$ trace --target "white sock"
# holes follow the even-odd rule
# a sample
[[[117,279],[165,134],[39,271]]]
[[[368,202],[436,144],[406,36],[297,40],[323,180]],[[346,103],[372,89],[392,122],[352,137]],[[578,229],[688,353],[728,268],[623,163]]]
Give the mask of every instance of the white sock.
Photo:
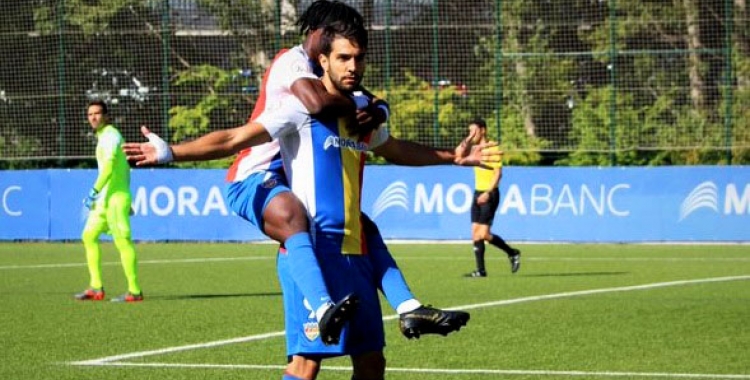
[[[396,310],[398,314],[402,314],[410,312],[422,306],[422,305],[418,300],[414,299],[410,299],[399,304]]]
[[[328,309],[334,306],[334,304],[330,302],[328,302],[319,307],[315,312],[316,317],[318,321],[320,321]]]

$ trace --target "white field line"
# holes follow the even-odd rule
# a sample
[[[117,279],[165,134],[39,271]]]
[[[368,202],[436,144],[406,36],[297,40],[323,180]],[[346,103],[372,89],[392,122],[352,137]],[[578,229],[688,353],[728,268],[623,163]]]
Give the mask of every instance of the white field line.
[[[431,369],[419,368],[399,368],[389,367],[386,372],[422,373],[429,374],[445,374],[466,375],[471,374],[494,375],[573,376],[581,376],[590,377],[594,376],[607,377],[652,377],[675,378],[706,379],[750,379],[750,375],[736,374],[704,374],[649,372],[624,372],[602,371],[566,371],[544,370],[506,370],[484,369],[443,369],[435,368]],[[279,365],[225,364],[212,364],[148,363],[116,362],[97,365],[128,367],[179,368],[259,370],[284,370],[287,366]],[[324,366],[325,371],[351,371],[352,367],[334,366]]]
[[[457,306],[453,309],[468,310],[544,300],[555,299],[606,293],[632,291],[695,284],[750,280],[750,275],[723,277],[665,282],[630,286],[607,288],[570,292],[565,292],[545,295],[525,297],[484,303]],[[124,363],[119,361],[184,351],[248,342],[283,336],[283,331],[225,340],[171,347],[155,350],[137,352],[69,363],[75,365],[101,366],[106,365],[141,365],[141,363]],[[384,321],[398,318],[397,314],[383,317]],[[389,372],[399,370],[390,368]],[[750,379],[750,374],[746,377],[738,377]],[[541,371],[545,372],[555,372],[553,371]]]
[[[164,264],[187,263],[199,263],[216,262],[239,261],[264,260],[276,259],[270,256],[264,257],[251,257],[236,257],[214,258],[177,259],[145,260],[139,260],[139,264]],[[27,265],[18,265],[0,266],[0,270],[19,269],[38,269],[53,268],[86,267],[85,261],[80,263],[41,264]],[[102,262],[102,266],[118,266],[122,264],[118,261]]]
[[[584,257],[524,257],[524,261],[574,261],[578,262],[595,261],[618,262],[637,262],[641,261],[646,262],[750,262],[750,257],[714,257],[692,258],[658,257],[592,257],[588,258]],[[140,264],[204,263],[213,262],[275,260],[275,256],[248,256],[243,257],[204,258],[186,259],[176,259],[144,260],[138,262]],[[0,266],[0,270],[25,269],[53,269],[79,267],[86,267],[86,262],[80,262],[78,263],[40,264],[24,265],[12,265]],[[399,260],[422,260],[439,261],[473,260],[473,257],[468,256],[399,256],[395,257]],[[118,261],[102,262],[102,266],[118,266],[122,264]],[[499,257],[487,257],[486,259],[492,261],[496,260],[503,261],[507,259]]]
[[[199,349],[222,346],[231,344],[242,343],[256,340],[260,340],[277,337],[284,335],[284,331],[276,332],[216,341],[172,347],[154,350],[137,352],[126,354],[112,356],[84,361],[72,362],[73,365],[95,366],[100,365],[108,365],[119,364],[114,362],[129,359],[140,358],[148,356],[152,356]]]

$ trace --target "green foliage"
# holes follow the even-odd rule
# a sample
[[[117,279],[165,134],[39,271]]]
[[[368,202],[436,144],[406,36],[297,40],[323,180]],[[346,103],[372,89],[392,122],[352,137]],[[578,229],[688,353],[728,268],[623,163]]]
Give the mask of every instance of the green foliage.
[[[502,116],[501,127],[501,132],[497,131],[496,119],[495,115],[486,119],[488,127],[488,135],[490,139],[500,143],[500,148],[504,151],[503,162],[508,165],[525,166],[538,164],[541,159],[540,151],[546,148],[550,143],[527,133],[523,126],[523,118],[520,112],[512,108],[505,108]]]
[[[635,0],[625,2],[577,0],[532,2],[520,0],[473,0],[411,4],[392,1],[392,29],[382,29],[385,2],[367,0],[360,8],[371,27],[370,77],[377,82],[373,87],[392,104],[391,131],[399,137],[441,147],[452,147],[465,132],[466,122],[475,117],[485,118],[508,152],[506,159],[519,165],[548,164],[550,152],[563,157],[557,165],[592,165],[729,164],[726,149],[732,148],[731,164],[749,163],[748,113],[750,78],[749,14],[744,2],[691,0],[679,2]],[[159,131],[170,129],[173,141],[186,140],[216,129],[233,127],[245,120],[256,94],[239,88],[232,68],[253,69],[255,83],[277,49],[300,42],[293,23],[307,1],[209,0],[184,1],[150,0],[67,0],[9,1],[0,1],[0,52],[0,91],[9,106],[0,113],[0,136],[11,132],[41,144],[40,150],[54,159],[57,155],[80,157],[91,152],[78,144],[80,135],[72,117],[92,94],[116,94],[134,89],[105,84],[101,72],[127,72],[144,85],[143,98],[120,103],[114,110],[128,127],[144,122]],[[442,89],[429,84],[438,78],[453,81]],[[3,147],[5,153],[29,157],[32,153]],[[607,98],[611,88],[617,89],[617,100]],[[468,85],[468,96],[453,85]],[[138,136],[125,130],[127,140]],[[121,75],[120,84],[132,78]]]
[[[236,78],[232,74],[233,70],[225,70],[211,65],[201,65],[192,67],[179,73],[173,85],[177,92],[187,94],[206,94],[199,96],[184,95],[180,97],[180,105],[173,107],[170,111],[169,127],[172,134],[171,141],[176,142],[197,138],[213,130],[229,127],[239,126],[249,113],[247,104],[242,96],[234,96],[228,92],[236,83]],[[206,162],[184,163],[177,164],[178,167],[195,168],[220,168],[229,166],[231,158]],[[227,120],[227,115],[235,116]],[[230,124],[234,121],[235,125]]]
[[[29,156],[43,156],[45,152],[41,149],[42,143],[38,140],[19,133],[16,129],[10,130],[0,131],[0,155],[0,159],[5,158],[9,158]],[[26,168],[30,167],[20,163],[9,163],[10,168]]]
[[[62,1],[46,1],[34,10],[34,14],[37,30],[43,33],[53,33],[59,30],[59,12],[63,11],[65,15],[64,19],[67,26],[79,29],[86,35],[91,35],[108,29],[111,21],[114,16],[123,11],[137,13],[136,9],[143,8],[145,2],[141,0],[102,0],[94,2],[87,0],[66,0]]]
[[[471,115],[461,103],[463,99],[458,91],[452,87],[437,88],[432,86],[427,82],[417,77],[410,72],[404,72],[405,81],[390,88],[387,97],[391,110],[389,125],[390,133],[396,137],[439,147],[446,147],[453,146],[459,142],[465,130],[463,123],[470,119]]]

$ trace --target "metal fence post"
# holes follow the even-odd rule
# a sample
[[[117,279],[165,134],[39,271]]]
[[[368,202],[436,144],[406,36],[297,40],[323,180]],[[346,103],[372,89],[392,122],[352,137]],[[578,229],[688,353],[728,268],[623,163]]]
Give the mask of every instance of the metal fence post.
[[[171,36],[171,12],[169,0],[163,0],[162,5],[161,29],[162,37],[162,91],[163,95],[162,100],[162,125],[163,131],[161,132],[167,141],[171,140],[169,132],[169,112],[171,107],[170,90],[170,78]]]
[[[391,19],[392,5],[391,0],[386,0],[385,30],[385,94],[384,98],[388,99],[389,92],[391,83],[391,72],[392,68],[391,55]],[[390,120],[386,120],[386,126],[388,126]]]
[[[57,17],[58,33],[59,36],[58,43],[58,125],[59,129],[58,134],[58,154],[61,164],[66,152],[65,142],[66,120],[65,114],[66,108],[65,90],[66,78],[66,71],[65,54],[66,50],[65,43],[64,25],[65,15],[65,0],[58,1]]]
[[[616,152],[617,146],[617,137],[616,133],[617,121],[617,79],[616,70],[617,48],[616,44],[617,40],[616,35],[617,32],[616,27],[617,14],[616,9],[616,0],[609,0],[610,37],[609,66],[611,90],[610,107],[610,158],[611,166],[617,166],[617,160]]]
[[[724,87],[725,115],[724,114],[725,133],[726,155],[727,164],[732,166],[733,153],[732,155],[733,121],[733,94],[734,90],[733,85],[733,54],[732,37],[734,25],[734,5],[732,0],[725,0],[725,17],[726,21],[724,54],[725,58]]]
[[[495,56],[495,109],[497,133],[497,140],[502,142],[502,116],[503,76],[503,65],[502,40],[503,36],[502,31],[502,0],[496,0],[496,27]]]
[[[434,92],[434,106],[433,141],[433,146],[438,146],[439,128],[439,94],[440,88],[439,81],[440,83],[439,72],[439,41],[438,18],[439,14],[438,9],[438,0],[434,0],[433,3],[432,13],[433,43],[433,82],[432,84]]]

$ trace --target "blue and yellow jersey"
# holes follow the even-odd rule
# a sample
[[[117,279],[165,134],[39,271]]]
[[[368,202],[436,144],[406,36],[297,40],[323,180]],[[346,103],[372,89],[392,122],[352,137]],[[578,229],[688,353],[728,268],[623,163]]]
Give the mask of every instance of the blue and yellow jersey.
[[[285,171],[292,190],[307,208],[311,222],[311,232],[314,239],[324,239],[338,242],[343,254],[361,254],[366,252],[361,219],[361,193],[366,151],[384,143],[389,136],[385,127],[381,127],[361,141],[347,132],[345,119],[333,118],[326,119],[312,118],[302,104],[295,97],[291,96],[279,105],[260,116],[256,121],[264,126],[271,136],[279,139]]]
[[[494,176],[496,170],[502,168],[502,162],[489,163],[486,165],[493,169],[487,169],[478,166],[474,167],[475,179],[475,191],[486,191],[491,190],[494,184]],[[499,151],[499,147],[493,147],[491,148],[487,148],[488,151]]]

